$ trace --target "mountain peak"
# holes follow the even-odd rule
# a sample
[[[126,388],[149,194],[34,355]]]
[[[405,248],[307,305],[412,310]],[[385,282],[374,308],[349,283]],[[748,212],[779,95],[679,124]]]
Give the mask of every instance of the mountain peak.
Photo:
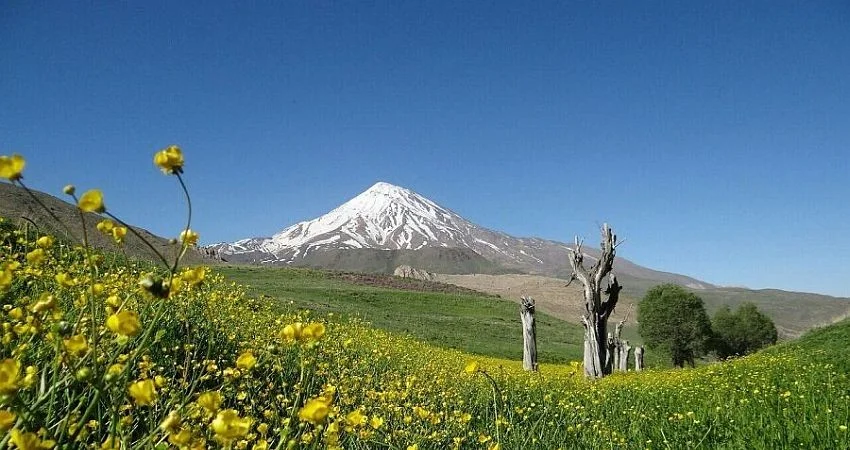
[[[398,195],[404,192],[409,190],[403,187],[394,185],[383,181],[378,181],[368,189],[364,192],[380,193],[390,195]]]

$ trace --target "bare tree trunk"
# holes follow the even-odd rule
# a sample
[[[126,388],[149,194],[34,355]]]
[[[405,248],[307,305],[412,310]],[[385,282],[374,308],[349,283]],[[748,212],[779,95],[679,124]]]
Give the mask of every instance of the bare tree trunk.
[[[607,339],[607,351],[605,363],[604,367],[604,371],[608,373],[612,372],[617,366],[616,356],[617,356],[616,348],[617,344],[616,338],[613,334],[609,332]]]
[[[529,297],[521,297],[520,316],[522,325],[523,343],[523,369],[529,371],[538,371],[536,343],[536,326],[534,314],[535,306],[534,300]]]
[[[635,371],[639,371],[643,370],[644,364],[643,358],[644,356],[644,346],[637,346],[635,349]]]
[[[607,370],[606,373],[613,373],[613,371],[618,370],[620,365],[619,359],[620,357],[620,342],[619,337],[615,334],[609,333],[609,338],[608,355],[607,359],[610,361],[610,365],[606,366]]]
[[[619,371],[628,371],[628,365],[629,353],[632,347],[629,344],[627,340],[622,340],[620,348],[620,356],[619,360],[620,362]]]
[[[584,256],[581,243],[576,239],[575,249],[570,249],[570,257],[569,261],[573,271],[570,282],[577,280],[584,286],[585,314],[581,317],[585,328],[584,365],[585,375],[592,378],[599,378],[611,373],[606,364],[608,360],[607,323],[609,317],[617,303],[621,287],[611,272],[615,255],[616,237],[608,225],[604,224],[602,228],[601,256],[589,269],[583,266]],[[610,276],[608,285],[604,292],[608,296],[605,301],[602,297],[602,284],[605,278]]]

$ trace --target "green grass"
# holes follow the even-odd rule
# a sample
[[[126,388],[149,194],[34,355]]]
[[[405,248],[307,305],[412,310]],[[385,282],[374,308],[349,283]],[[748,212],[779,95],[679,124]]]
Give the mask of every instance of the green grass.
[[[283,302],[294,302],[295,307],[308,309],[321,313],[330,313],[362,318],[378,328],[393,332],[407,334],[425,342],[447,348],[453,348],[476,354],[516,360],[522,358],[522,341],[518,304],[502,299],[473,295],[407,291],[351,284],[330,278],[321,271],[302,269],[229,266],[216,269],[235,282],[248,286],[252,294],[269,296]],[[540,363],[564,362],[581,359],[583,344],[583,327],[538,312],[537,319],[538,352]]]

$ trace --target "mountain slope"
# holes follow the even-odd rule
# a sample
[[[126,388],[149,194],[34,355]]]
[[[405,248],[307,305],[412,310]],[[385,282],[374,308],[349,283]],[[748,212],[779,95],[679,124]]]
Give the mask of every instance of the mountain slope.
[[[23,189],[8,183],[0,183],[0,216],[18,225],[33,224],[42,232],[49,233],[76,243],[82,243],[83,229],[77,207],[51,195],[37,191],[32,192],[62,223],[57,223],[45,209]],[[113,252],[116,248],[111,238],[107,238],[96,229],[96,224],[104,217],[91,213],[85,213],[86,221],[86,232],[91,246]],[[139,239],[131,233],[127,233],[123,249],[127,256],[145,260],[158,261],[154,253]],[[132,227],[167,258],[175,257],[179,246],[170,244],[167,239],[157,236],[142,228]],[[215,263],[215,259],[206,257],[199,251],[192,249],[185,254],[183,261],[190,264],[202,263],[206,264]]]
[[[450,210],[408,189],[382,182],[378,182],[367,190],[321,217],[292,225],[271,237],[245,239],[232,243],[220,243],[210,247],[230,261],[296,265],[316,265],[305,262],[317,259],[316,253],[333,252],[350,249],[417,250],[434,247],[468,249],[508,271],[566,277],[569,273],[567,244],[538,238],[518,238],[476,225]],[[696,288],[709,288],[710,284],[686,276],[656,271],[635,264],[623,259],[618,259],[618,272],[640,278],[681,284]],[[587,255],[592,259],[599,254],[595,249],[585,247]],[[449,270],[445,273],[464,273]]]

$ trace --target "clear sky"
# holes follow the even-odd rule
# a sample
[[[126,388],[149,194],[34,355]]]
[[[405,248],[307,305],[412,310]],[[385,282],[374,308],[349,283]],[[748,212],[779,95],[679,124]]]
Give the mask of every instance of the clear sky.
[[[354,2],[306,1],[228,3],[176,1],[112,2],[37,2],[0,0],[0,154],[22,153],[28,160],[24,178],[32,187],[60,196],[64,184],[103,188],[108,207],[120,217],[165,236],[178,234],[184,211],[176,181],[159,173],[152,163],[153,152],[169,144],[181,144],[186,155],[186,179],[195,199],[196,227],[205,243],[270,235],[296,222],[317,217],[381,180],[407,187],[483,226],[512,234],[568,241],[578,234],[595,244],[600,222],[609,221],[624,241],[618,254],[650,268],[686,274],[717,284],[780,288],[850,296],[850,3],[843,1],[408,2],[404,1]]]

